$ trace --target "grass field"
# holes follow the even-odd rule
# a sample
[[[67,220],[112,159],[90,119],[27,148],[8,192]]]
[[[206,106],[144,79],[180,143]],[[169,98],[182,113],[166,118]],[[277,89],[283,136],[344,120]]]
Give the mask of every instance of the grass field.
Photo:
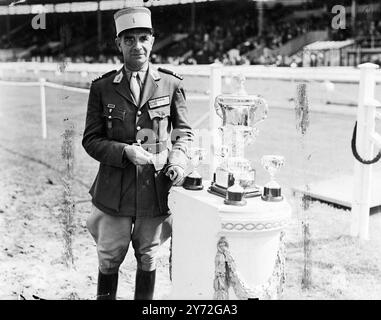
[[[87,95],[56,89],[47,89],[47,110],[48,138],[41,140],[41,132],[38,88],[0,85],[0,223],[1,242],[0,247],[0,298],[15,297],[22,292],[26,296],[33,294],[49,299],[94,299],[96,287],[97,261],[95,246],[84,224],[90,211],[88,190],[96,174],[98,164],[86,154],[80,143],[84,125]],[[309,130],[303,140],[297,131],[292,101],[288,99],[296,89],[288,83],[273,83],[282,108],[277,108],[275,103],[271,103],[268,118],[259,126],[260,132],[258,140],[247,148],[247,156],[257,171],[257,184],[265,184],[269,178],[259,163],[263,154],[283,154],[287,162],[278,175],[278,180],[293,208],[293,218],[286,231],[286,282],[283,299],[381,299],[381,214],[375,214],[370,217],[370,241],[361,242],[349,236],[350,212],[333,208],[320,203],[313,203],[307,211],[302,212],[300,199],[292,197],[291,188],[345,174],[352,174],[353,158],[349,147],[355,118],[350,112],[333,113],[311,112]],[[73,194],[76,202],[73,240],[74,268],[67,268],[62,257],[64,246],[63,228],[60,212],[62,208],[64,188],[61,180],[65,165],[61,155],[62,135],[68,126],[74,127],[74,173]],[[301,230],[302,215],[307,215],[310,222],[312,239],[312,287],[307,290],[301,290],[301,279],[303,267],[303,244]],[[132,299],[133,293],[135,263],[131,248],[121,270],[118,296],[122,299]],[[155,296],[158,300],[165,297],[171,288],[168,273],[168,242],[162,249],[159,259],[158,278]],[[189,117],[192,124],[208,111],[208,103],[189,99]],[[261,94],[271,102],[275,97],[274,91]],[[204,164],[202,171],[205,179],[211,179]],[[321,103],[325,99],[310,99],[311,105]],[[374,170],[381,170],[381,163],[374,165]],[[206,119],[198,128],[207,128]]]

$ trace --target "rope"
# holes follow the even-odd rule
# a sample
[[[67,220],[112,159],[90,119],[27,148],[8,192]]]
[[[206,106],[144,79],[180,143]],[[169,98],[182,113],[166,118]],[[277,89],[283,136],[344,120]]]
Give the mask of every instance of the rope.
[[[366,160],[361,157],[358,153],[356,146],[357,127],[357,120],[354,127],[351,143],[351,146],[352,152],[354,156],[360,163],[368,165],[370,164],[374,164],[375,163],[381,159],[381,151],[371,160]]]
[[[61,89],[78,92],[83,93],[89,93],[89,89],[74,87],[55,83],[46,81],[44,85],[51,88]],[[10,81],[0,80],[0,84],[8,85],[25,86],[38,86],[41,84],[38,82],[32,82],[26,81],[22,82]],[[205,95],[189,95],[187,100],[198,101],[207,101],[209,100],[209,96]],[[197,125],[194,126],[197,126],[205,120],[208,116],[208,114],[206,114],[196,121]]]
[[[172,249],[173,233],[171,236],[169,248],[169,274],[170,280],[172,283]]]
[[[0,84],[9,85],[23,86],[27,86],[31,87],[34,86],[38,86],[41,84],[38,82],[29,82],[25,81],[25,82],[8,81],[0,80]]]
[[[57,89],[61,89],[71,91],[83,93],[89,93],[89,89],[80,88],[68,86],[46,81],[45,83],[44,81],[44,86]],[[7,85],[23,86],[27,87],[38,86],[40,85],[40,82],[31,82],[27,81],[23,82],[9,81],[0,80],[0,84]]]
[[[66,90],[71,91],[82,93],[89,93],[89,89],[80,88],[63,85],[58,84],[50,82],[47,82],[44,84],[48,87],[58,89],[62,89]]]
[[[229,246],[226,237],[221,237],[217,244],[217,253],[215,259],[214,298],[216,300],[229,300],[229,288],[232,287],[238,299],[242,300],[247,299],[271,299],[275,297],[280,297],[283,291],[283,286],[285,282],[284,261],[285,263],[285,247],[283,239],[284,235],[283,230],[280,235],[280,242],[274,269],[272,275],[264,284],[251,288],[242,280],[237,270],[235,262],[229,250]]]

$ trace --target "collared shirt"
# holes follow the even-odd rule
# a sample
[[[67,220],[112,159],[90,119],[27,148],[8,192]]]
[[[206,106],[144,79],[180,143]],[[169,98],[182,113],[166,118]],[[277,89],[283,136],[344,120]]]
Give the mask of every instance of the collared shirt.
[[[141,90],[144,86],[144,85],[146,78],[148,70],[148,62],[141,70],[137,71],[138,75],[139,75],[139,80],[141,83],[142,87]],[[124,69],[126,73],[128,81],[130,81],[131,77],[133,72],[137,72],[128,69],[124,66]]]

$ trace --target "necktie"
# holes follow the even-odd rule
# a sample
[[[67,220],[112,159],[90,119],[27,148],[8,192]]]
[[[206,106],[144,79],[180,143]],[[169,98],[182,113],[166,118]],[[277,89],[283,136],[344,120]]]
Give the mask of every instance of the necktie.
[[[140,95],[141,89],[139,83],[139,76],[137,72],[133,72],[131,76],[130,83],[130,89],[133,96],[137,105],[138,106],[139,106],[140,100]]]

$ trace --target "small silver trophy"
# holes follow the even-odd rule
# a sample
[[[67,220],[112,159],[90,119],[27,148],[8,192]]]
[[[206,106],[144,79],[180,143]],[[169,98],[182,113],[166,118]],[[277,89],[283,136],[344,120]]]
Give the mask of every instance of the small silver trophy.
[[[244,198],[246,189],[253,186],[255,179],[255,170],[251,168],[250,162],[243,158],[234,158],[229,158],[227,161],[227,167],[232,176],[233,184],[227,188],[224,204],[241,206],[246,204],[246,200]],[[253,174],[248,174],[250,172]]]
[[[259,187],[255,183],[255,169],[252,168],[249,161],[244,156],[244,152],[245,146],[254,141],[259,132],[256,126],[267,117],[268,105],[264,99],[255,95],[248,95],[244,87],[245,77],[241,74],[235,77],[237,85],[237,91],[233,94],[222,94],[216,97],[215,102],[215,109],[218,116],[223,120],[222,125],[219,129],[221,136],[221,140],[220,161],[213,176],[213,180],[208,190],[211,193],[225,198],[225,203],[233,205],[241,205],[245,204],[243,197],[247,198],[261,195]]]
[[[281,194],[281,189],[280,185],[276,182],[274,177],[277,171],[283,166],[285,161],[283,156],[277,155],[266,155],[261,158],[261,163],[266,171],[270,174],[270,180],[264,187],[262,198],[263,200],[272,202],[281,201],[283,200],[283,196]]]
[[[202,178],[200,174],[197,170],[197,169],[200,164],[201,160],[203,160],[205,156],[206,152],[204,148],[201,148],[193,147],[189,149],[188,154],[190,161],[190,170],[189,168],[190,173],[188,175],[186,172],[186,176],[183,183],[183,187],[186,189],[191,190],[201,190],[203,189]]]

